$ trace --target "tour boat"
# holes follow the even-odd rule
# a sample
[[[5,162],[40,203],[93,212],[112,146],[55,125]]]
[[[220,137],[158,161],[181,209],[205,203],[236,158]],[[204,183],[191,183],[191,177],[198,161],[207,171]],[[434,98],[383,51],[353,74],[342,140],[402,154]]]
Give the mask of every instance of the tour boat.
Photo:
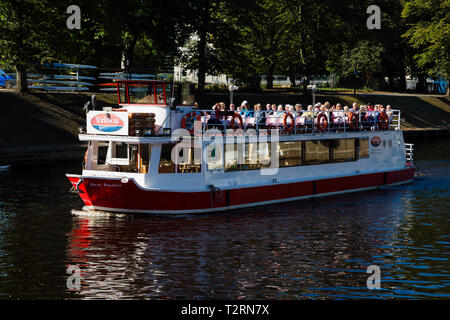
[[[74,191],[78,193],[85,205],[83,209],[125,213],[182,214],[217,212],[368,190],[412,182],[415,170],[413,162],[413,144],[405,144],[400,126],[400,111],[394,109],[388,117],[383,113],[378,119],[368,123],[357,114],[338,111],[332,114],[320,112],[297,114],[285,111],[277,115],[262,111],[254,112],[253,116],[245,116],[233,111],[199,110],[194,105],[192,88],[165,81],[116,80],[119,107],[87,110],[87,124],[78,139],[88,142],[81,175],[67,174]]]

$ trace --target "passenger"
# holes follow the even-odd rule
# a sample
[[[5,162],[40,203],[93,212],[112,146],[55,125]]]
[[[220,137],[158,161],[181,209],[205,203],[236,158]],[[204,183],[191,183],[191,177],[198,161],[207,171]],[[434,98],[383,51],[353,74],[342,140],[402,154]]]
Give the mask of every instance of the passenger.
[[[277,111],[277,107],[276,104],[272,104],[271,109],[272,107],[272,115],[275,115]]]
[[[229,109],[230,107],[230,111],[235,111],[235,105],[234,104],[230,104],[230,105]]]
[[[223,102],[221,102],[219,103],[220,107],[220,111],[225,111],[226,109],[226,104]]]
[[[363,130],[366,131],[370,129],[370,125],[368,119],[367,121],[368,115],[368,113],[367,106],[362,106],[360,107],[359,118],[362,125]]]
[[[246,117],[253,117],[255,112],[255,110],[257,110],[259,106],[259,104],[255,104],[253,108],[253,110],[249,109],[248,109],[244,115]]]
[[[261,104],[257,104],[255,107],[254,118],[255,116],[258,128],[265,128],[266,120],[266,113],[262,111],[262,106]],[[266,105],[266,111],[268,106],[270,107],[270,105]]]
[[[302,105],[300,104],[296,104],[295,107],[295,113],[294,115],[293,113],[294,117],[298,117],[302,116],[303,112]]]
[[[266,104],[266,114],[272,114],[272,111],[271,104]]]
[[[241,110],[238,112],[242,115],[245,115],[247,113],[248,109],[248,103],[245,99],[241,104]]]
[[[393,112],[390,105],[387,105],[386,108],[386,112],[385,110],[387,117],[388,115],[389,123],[393,122],[392,121],[393,117]]]
[[[310,120],[312,119],[314,114],[313,111],[313,107],[312,105],[308,105],[307,110],[307,111],[302,114],[306,117],[306,118]]]
[[[348,119],[350,115],[350,111],[348,106],[344,106],[343,110],[345,118],[348,120]]]
[[[275,114],[277,117],[284,116],[284,112],[283,107],[282,105],[279,105],[277,111],[277,113]]]
[[[210,117],[207,123],[208,125],[208,127],[214,127],[219,126],[223,123],[219,120],[219,116],[220,106],[217,102],[212,108],[213,110],[210,115]]]
[[[344,113],[342,109],[342,107],[340,103],[339,102],[336,106],[336,108],[332,113],[332,127],[340,127],[344,122],[345,118]]]

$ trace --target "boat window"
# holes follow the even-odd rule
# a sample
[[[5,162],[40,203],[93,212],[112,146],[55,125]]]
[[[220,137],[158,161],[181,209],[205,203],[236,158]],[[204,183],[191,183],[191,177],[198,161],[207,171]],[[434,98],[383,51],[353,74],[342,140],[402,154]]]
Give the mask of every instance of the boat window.
[[[119,96],[119,103],[128,103],[126,91],[126,84],[124,83],[120,83],[118,84]]]
[[[305,141],[305,157],[304,164],[309,165],[329,163],[329,140],[313,140],[311,141]]]
[[[225,172],[237,171],[239,170],[238,163],[238,145],[235,143],[227,143],[224,145],[225,155]]]
[[[360,159],[369,158],[369,140],[368,138],[364,138],[362,139],[357,139],[358,158]]]
[[[355,153],[355,139],[337,139],[335,140],[330,140],[330,144],[332,149],[332,158],[333,162],[345,162],[354,161],[356,160]]]
[[[167,102],[169,98],[172,97],[172,84],[170,83],[165,83],[164,88],[165,86],[165,94],[166,100]]]
[[[166,104],[166,97],[163,84],[157,84],[155,85],[156,91],[156,99],[157,97],[156,103],[159,104]]]
[[[265,142],[267,143],[260,143],[259,146],[259,158],[261,162],[261,167],[264,168],[270,168],[272,164],[271,163],[271,143],[269,142]]]
[[[210,171],[221,171],[223,168],[222,147],[224,145],[220,146],[214,143],[211,144],[206,147],[207,165],[207,170]]]
[[[151,145],[147,144],[140,144],[139,147],[138,151],[139,157],[138,155],[139,162],[138,167],[139,165],[139,173],[143,173],[145,174],[149,172],[149,168],[151,156]]]
[[[253,142],[251,143],[245,143],[244,156],[244,163],[241,167],[241,170],[256,170],[261,168],[261,163],[258,156],[258,144]]]
[[[128,172],[138,172],[138,145],[122,143],[118,142],[110,142],[106,159],[105,163],[114,167],[113,171]]]
[[[128,83],[128,87],[129,101],[131,103],[154,104],[156,103],[156,99],[154,91],[154,86],[151,82],[150,84],[144,83]]]
[[[106,162],[107,153],[108,149],[108,144],[106,144],[100,145],[100,142],[98,146],[97,161],[97,165],[104,165]]]
[[[161,153],[159,167],[158,173],[175,173],[175,165],[172,161],[171,156],[171,151],[175,144],[163,144],[161,148]]]
[[[282,167],[302,166],[302,154],[301,141],[287,141],[285,142],[281,142],[278,144],[279,148],[279,166]]]
[[[232,171],[249,170],[256,170],[261,168],[261,162],[260,157],[264,155],[264,152],[258,156],[258,143],[253,142],[249,143],[240,143],[242,144],[234,143],[229,145],[225,144],[225,171],[228,172]]]
[[[112,156],[114,158],[128,159],[128,145],[124,143],[114,143],[114,152]]]
[[[180,159],[183,159],[183,152],[188,151],[187,162],[178,164],[177,167],[177,172],[180,173],[196,173],[201,172],[201,162],[199,163],[195,163],[195,157],[196,151],[199,156],[200,160],[201,158],[201,149],[199,148],[192,148],[188,149],[182,149],[180,152]]]

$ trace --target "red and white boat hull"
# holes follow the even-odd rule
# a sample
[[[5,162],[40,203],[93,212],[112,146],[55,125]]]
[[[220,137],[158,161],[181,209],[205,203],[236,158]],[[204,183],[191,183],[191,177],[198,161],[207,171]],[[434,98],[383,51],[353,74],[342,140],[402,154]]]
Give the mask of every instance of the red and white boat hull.
[[[220,189],[190,192],[171,191],[152,189],[145,189],[141,187],[131,178],[124,181],[119,178],[84,177],[77,175],[67,175],[73,185],[86,205],[85,209],[118,212],[128,212],[158,214],[178,214],[215,212],[291,201],[373,189],[384,186],[398,185],[412,182],[414,175],[414,167],[408,167],[401,170],[356,175],[289,183],[276,183],[269,185]]]

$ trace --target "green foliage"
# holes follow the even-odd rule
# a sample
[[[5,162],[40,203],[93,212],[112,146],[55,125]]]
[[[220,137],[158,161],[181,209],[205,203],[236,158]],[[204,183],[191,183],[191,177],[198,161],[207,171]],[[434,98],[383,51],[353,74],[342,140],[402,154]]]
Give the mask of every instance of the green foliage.
[[[382,56],[385,51],[381,44],[376,43],[372,43],[366,40],[363,40],[357,44],[355,48],[344,50],[342,58],[342,74],[345,76],[361,73],[365,75],[366,81],[367,86],[369,81],[371,76],[382,71]]]
[[[79,0],[75,3],[81,8],[81,30],[67,30],[66,25],[66,8],[73,2],[68,0],[0,0],[0,63],[31,70],[37,69],[42,62],[61,61],[72,63],[91,64],[101,67],[120,67],[125,58],[131,61],[131,66],[165,70],[171,70],[175,64],[182,64],[186,69],[198,70],[198,89],[203,90],[206,74],[224,73],[232,77],[237,85],[255,90],[260,89],[261,75],[267,75],[269,89],[274,74],[307,80],[313,75],[329,73],[341,75],[339,86],[352,86],[345,79],[360,80],[360,87],[383,83],[384,76],[389,78],[389,88],[394,89],[394,79],[404,79],[406,72],[416,75],[440,75],[450,78],[450,0],[377,0],[382,12],[381,30],[367,30],[367,7],[374,2],[369,0],[326,1],[304,0],[254,0],[250,1],[232,0],[101,0],[95,1]],[[404,89],[404,82],[396,80],[398,89]]]
[[[428,70],[428,74],[433,76],[440,75],[450,79],[450,0],[410,0],[405,2],[402,13],[402,17],[406,20],[409,28],[404,35],[408,40],[412,47],[418,50],[414,57],[416,63],[420,67]]]

